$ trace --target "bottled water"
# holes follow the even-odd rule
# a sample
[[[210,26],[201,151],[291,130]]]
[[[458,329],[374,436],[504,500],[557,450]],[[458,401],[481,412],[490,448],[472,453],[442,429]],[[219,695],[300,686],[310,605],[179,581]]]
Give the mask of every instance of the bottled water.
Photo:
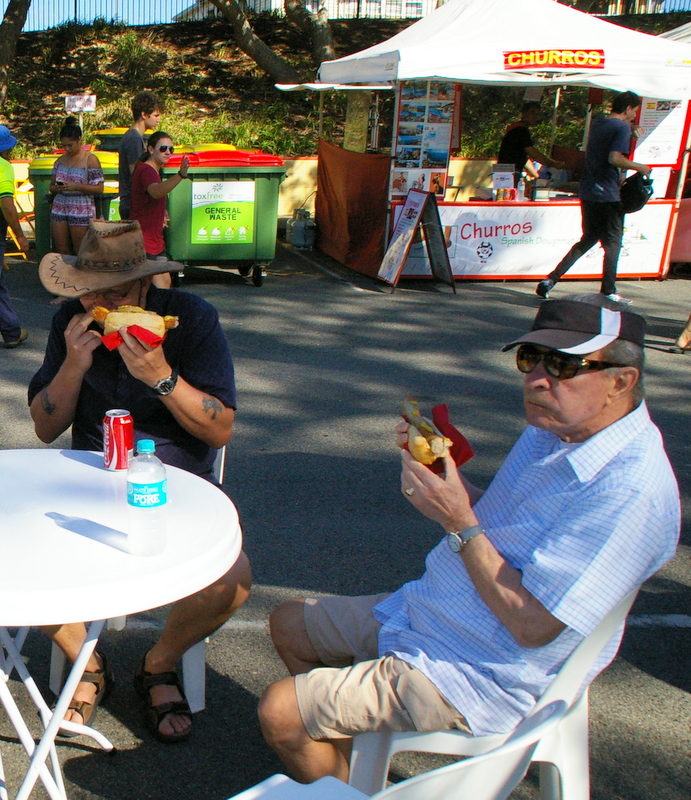
[[[522,203],[525,199],[525,181],[522,176],[518,182],[517,193],[517,200]]]
[[[167,496],[166,472],[164,465],[155,455],[155,444],[153,440],[143,439],[138,442],[137,447],[138,455],[130,461],[127,475],[128,533],[129,550],[133,555],[148,556],[156,555],[164,551],[166,540]]]

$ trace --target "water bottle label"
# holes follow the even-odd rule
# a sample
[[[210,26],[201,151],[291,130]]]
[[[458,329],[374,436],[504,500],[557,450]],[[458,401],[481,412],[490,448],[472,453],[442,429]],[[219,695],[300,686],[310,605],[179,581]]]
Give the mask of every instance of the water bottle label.
[[[163,480],[159,482],[144,484],[127,482],[127,497],[129,505],[140,508],[146,508],[159,507],[163,505],[167,502],[167,480]]]

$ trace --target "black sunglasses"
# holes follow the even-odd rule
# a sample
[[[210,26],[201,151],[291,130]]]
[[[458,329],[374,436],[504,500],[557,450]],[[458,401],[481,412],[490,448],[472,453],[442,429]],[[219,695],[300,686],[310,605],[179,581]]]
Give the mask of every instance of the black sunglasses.
[[[516,355],[517,370],[525,374],[531,373],[542,360],[546,372],[551,376],[560,380],[572,379],[581,369],[592,370],[601,370],[623,366],[610,362],[589,360],[576,355],[567,354],[556,350],[541,350],[533,344],[521,344],[518,349]]]
[[[168,151],[172,154],[174,154],[174,146],[172,145],[159,145],[158,148],[159,152],[164,153]]]

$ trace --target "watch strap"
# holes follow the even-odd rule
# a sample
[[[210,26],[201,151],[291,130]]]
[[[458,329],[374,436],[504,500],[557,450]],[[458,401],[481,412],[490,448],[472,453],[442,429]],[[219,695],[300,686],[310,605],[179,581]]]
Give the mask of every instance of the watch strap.
[[[481,534],[485,534],[485,530],[479,524],[465,529],[457,531],[452,531],[447,533],[447,543],[450,549],[454,552],[460,552],[468,543],[472,539]]]

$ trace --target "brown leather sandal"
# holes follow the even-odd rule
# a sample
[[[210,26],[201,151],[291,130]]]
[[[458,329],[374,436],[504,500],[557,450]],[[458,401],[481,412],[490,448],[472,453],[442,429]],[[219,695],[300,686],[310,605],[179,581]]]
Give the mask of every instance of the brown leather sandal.
[[[193,716],[177,674],[173,672],[155,674],[145,671],[146,652],[141,658],[134,677],[134,686],[135,690],[143,702],[144,720],[147,727],[154,737],[165,743],[175,743],[185,741],[192,732],[192,726]],[[183,699],[179,701],[175,701],[154,705],[151,698],[150,689],[160,685],[171,685],[176,687]],[[185,717],[190,721],[190,725],[183,733],[163,734],[159,728],[161,722],[169,713]]]
[[[75,711],[82,716],[82,725],[92,725],[95,719],[98,708],[111,692],[115,683],[112,669],[104,653],[96,652],[103,665],[101,669],[95,672],[85,671],[79,681],[96,685],[97,690],[92,702],[72,700],[67,710]],[[71,738],[81,735],[75,732],[61,729],[58,735],[64,738]]]

